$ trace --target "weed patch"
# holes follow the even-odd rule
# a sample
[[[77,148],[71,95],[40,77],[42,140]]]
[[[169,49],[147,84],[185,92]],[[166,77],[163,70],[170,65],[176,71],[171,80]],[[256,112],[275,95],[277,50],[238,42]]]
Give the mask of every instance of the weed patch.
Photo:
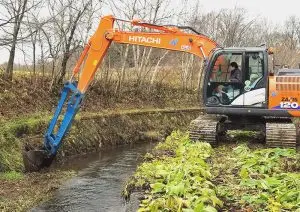
[[[300,208],[300,174],[297,170],[297,164],[298,157],[295,150],[291,149],[279,149],[281,148],[271,149],[251,150],[245,145],[239,145],[231,151],[228,148],[230,155],[229,163],[235,165],[228,167],[224,177],[218,175],[218,195],[227,202],[229,207],[238,208],[248,208],[255,211],[279,211],[283,209],[288,210],[295,210]],[[213,168],[218,168],[222,167],[222,164],[215,164]],[[226,181],[222,181],[225,177]]]
[[[204,143],[194,143],[189,140],[188,135],[180,132],[174,132],[167,138],[165,142],[159,144],[155,149],[153,154],[148,153],[146,157],[149,161],[144,163],[138,168],[136,173],[128,184],[123,195],[128,196],[134,190],[145,190],[145,198],[141,203],[139,211],[157,211],[161,210],[170,211],[215,211],[223,205],[222,201],[217,197],[215,187],[210,180],[212,177],[209,166],[206,161],[210,156],[212,152],[211,145]],[[157,152],[163,153],[157,158]]]
[[[138,167],[137,171],[127,185],[124,194],[127,198],[131,192],[139,191],[144,191],[144,198],[141,202],[139,211],[215,211],[219,210],[234,211],[296,211],[300,209],[300,180],[299,163],[300,156],[294,149],[266,149],[261,146],[253,146],[250,148],[245,144],[228,144],[218,147],[213,151],[209,144],[198,142],[191,142],[186,134],[179,132],[173,132],[171,136],[167,138],[165,142],[160,143],[151,153],[146,154],[144,163]]]

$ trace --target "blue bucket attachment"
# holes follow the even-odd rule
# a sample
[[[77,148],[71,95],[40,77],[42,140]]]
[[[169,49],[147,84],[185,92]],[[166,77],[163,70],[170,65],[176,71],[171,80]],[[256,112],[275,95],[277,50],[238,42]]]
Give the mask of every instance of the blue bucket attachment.
[[[55,157],[64,137],[67,133],[77,112],[81,105],[84,95],[77,88],[77,82],[68,82],[64,85],[59,102],[53,117],[46,132],[44,139],[44,146],[40,149],[36,150],[24,147],[26,148],[23,152],[23,158],[26,171],[37,171],[46,166],[50,166],[54,157]],[[64,104],[68,99],[68,101],[65,113],[62,119],[59,118],[62,112]],[[58,130],[55,132],[56,126],[58,126]],[[61,120],[59,127],[58,125],[59,120]]]

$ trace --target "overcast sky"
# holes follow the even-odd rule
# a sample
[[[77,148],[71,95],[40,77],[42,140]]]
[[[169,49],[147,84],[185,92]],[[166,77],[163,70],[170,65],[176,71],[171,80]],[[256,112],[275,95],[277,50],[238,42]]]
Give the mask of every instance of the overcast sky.
[[[275,0],[199,0],[200,3],[204,11],[208,11],[217,10],[224,8],[233,8],[236,6],[246,8],[250,16],[257,17],[257,16],[266,18],[270,21],[274,23],[283,23],[286,18],[292,15],[300,16],[300,0],[287,0],[283,1]]]
[[[294,15],[300,17],[300,0],[287,0],[283,1],[269,0],[193,0],[195,1],[199,1],[203,12],[209,12],[215,10],[219,10],[225,8],[229,9],[236,7],[241,7],[246,9],[250,18],[260,17],[261,18],[265,18],[271,22],[275,24],[282,24],[289,16]],[[8,60],[8,51],[0,48],[0,64]],[[24,63],[24,59],[23,55],[17,52],[16,56],[15,63]],[[183,5],[181,0],[174,0],[170,2],[176,2],[176,7],[182,7]],[[106,13],[111,13],[108,11],[103,11]]]

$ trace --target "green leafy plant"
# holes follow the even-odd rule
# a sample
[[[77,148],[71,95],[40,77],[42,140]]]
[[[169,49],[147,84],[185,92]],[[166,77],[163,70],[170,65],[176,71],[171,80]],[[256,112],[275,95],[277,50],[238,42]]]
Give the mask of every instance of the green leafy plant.
[[[212,177],[209,166],[206,161],[212,153],[212,149],[210,144],[198,142],[194,143],[189,140],[188,135],[177,131],[167,138],[165,142],[159,144],[155,149],[151,158],[147,153],[147,159],[152,158],[151,161],[143,163],[138,169],[132,180],[127,187],[143,188],[147,188],[145,198],[141,203],[139,211],[156,211],[160,210],[167,211],[217,211],[217,208],[222,207],[223,203],[216,195],[215,187],[211,181]],[[157,152],[166,153],[156,157]]]
[[[267,149],[260,146],[251,149],[245,144],[227,144],[219,146],[213,151],[209,144],[198,142],[191,142],[188,138],[187,134],[177,131],[167,138],[165,142],[160,142],[153,151],[145,156],[145,162],[141,164],[125,190],[124,195],[128,197],[133,190],[142,190],[145,194],[145,198],[141,202],[139,211],[215,211],[219,210],[240,211],[300,211],[300,187],[299,156],[294,149]]]
[[[254,210],[267,210],[271,211],[290,210],[295,210],[300,208],[300,172],[286,172],[286,161],[297,161],[297,155],[295,150],[291,149],[279,149],[281,148],[270,149],[251,150],[246,145],[238,145],[232,152],[236,165],[235,170],[237,174],[232,176],[233,180],[230,181],[235,184],[224,186],[223,184],[218,190],[218,194],[223,197],[228,201],[234,200],[241,208],[250,207]]]

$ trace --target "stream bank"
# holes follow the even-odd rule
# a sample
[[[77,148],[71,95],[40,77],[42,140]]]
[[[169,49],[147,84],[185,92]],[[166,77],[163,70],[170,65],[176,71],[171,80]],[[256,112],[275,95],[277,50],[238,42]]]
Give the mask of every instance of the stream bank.
[[[102,113],[79,113],[73,125],[69,134],[65,139],[56,161],[61,163],[69,158],[73,158],[79,155],[88,154],[114,148],[121,145],[140,143],[160,140],[167,136],[173,129],[186,129],[190,121],[195,118],[201,113],[201,109],[197,108],[191,108],[187,109],[155,109],[114,111]],[[42,138],[41,136],[51,116],[47,115],[24,118],[7,122],[0,127],[0,143],[5,144],[0,153],[1,160],[0,165],[0,171],[5,174],[0,180],[1,189],[0,206],[0,211],[11,211],[13,210],[22,211],[27,209],[39,202],[49,198],[58,187],[68,178],[77,173],[71,170],[59,171],[59,169],[51,169],[42,173],[22,174],[23,167],[21,155],[22,146],[26,143],[36,146],[41,144]],[[6,177],[11,175],[15,175],[19,177]],[[34,191],[39,190],[38,196]],[[10,196],[14,192],[14,199]],[[51,185],[50,187],[43,185]]]
[[[201,113],[201,109],[197,108],[177,109],[168,109],[153,109],[133,110],[107,111],[100,113],[79,113],[73,123],[71,130],[64,140],[61,148],[56,158],[57,160],[61,160],[66,157],[99,151],[114,146],[150,140],[159,140],[164,138],[174,129],[183,129],[188,127],[191,120],[195,118]],[[43,135],[52,116],[48,114],[39,114],[6,121],[0,121],[0,172],[13,171],[21,171],[24,169],[21,154],[24,144],[30,145],[34,147],[39,148],[43,141]]]

